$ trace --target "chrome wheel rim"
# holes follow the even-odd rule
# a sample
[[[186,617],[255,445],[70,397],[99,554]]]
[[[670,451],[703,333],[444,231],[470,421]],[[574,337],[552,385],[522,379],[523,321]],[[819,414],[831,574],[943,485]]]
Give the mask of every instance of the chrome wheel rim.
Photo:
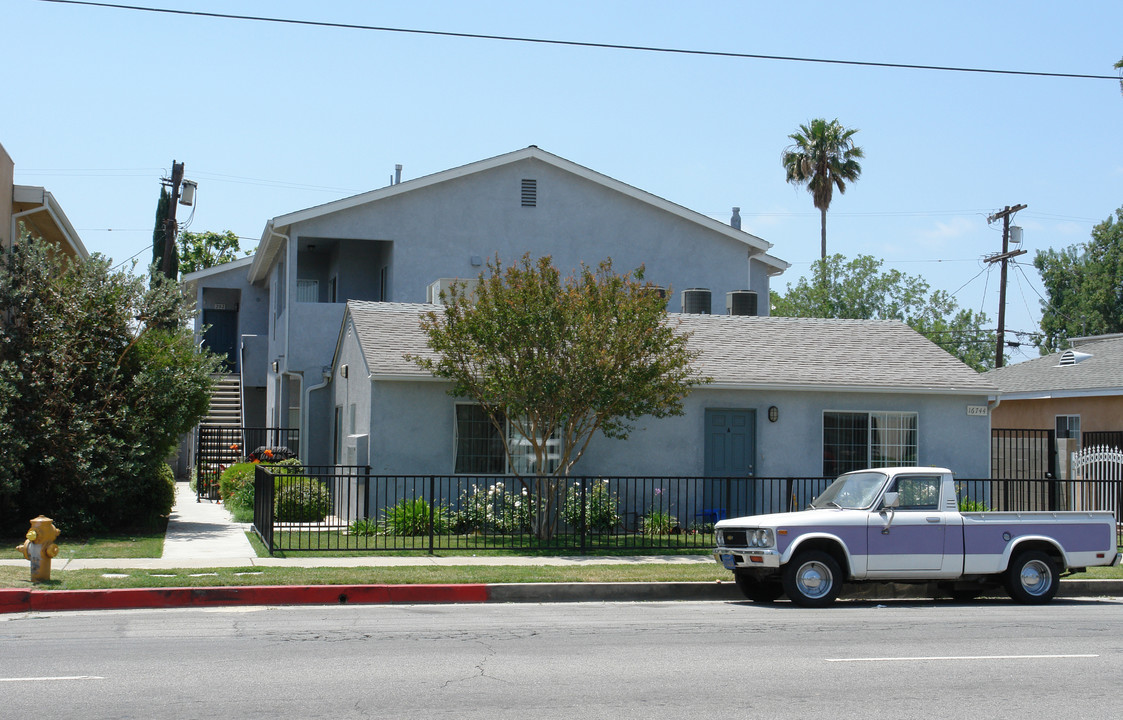
[[[1024,591],[1032,596],[1041,596],[1048,592],[1052,584],[1052,571],[1045,562],[1038,560],[1032,560],[1022,567],[1020,575],[1020,582]]]
[[[823,563],[812,561],[801,566],[796,576],[796,584],[800,593],[806,597],[815,599],[826,596],[831,590],[833,583],[833,577],[831,572]]]

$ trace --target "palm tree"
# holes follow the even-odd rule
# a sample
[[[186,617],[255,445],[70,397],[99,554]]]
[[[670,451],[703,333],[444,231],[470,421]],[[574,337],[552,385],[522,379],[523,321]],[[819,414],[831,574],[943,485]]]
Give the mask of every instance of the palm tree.
[[[812,193],[814,205],[821,212],[821,259],[826,261],[826,214],[832,199],[833,190],[836,186],[841,194],[845,192],[847,182],[856,181],[861,174],[861,167],[857,160],[864,157],[862,149],[854,144],[853,137],[858,130],[845,128],[836,119],[829,122],[820,118],[801,126],[799,131],[788,136],[794,142],[782,152],[782,163],[785,168],[788,182],[797,185],[806,184],[808,191]]]

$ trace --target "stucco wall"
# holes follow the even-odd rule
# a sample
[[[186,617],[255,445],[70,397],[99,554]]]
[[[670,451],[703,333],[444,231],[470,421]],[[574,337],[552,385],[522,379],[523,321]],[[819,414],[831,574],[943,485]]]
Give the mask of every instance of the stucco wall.
[[[746,391],[702,389],[687,397],[684,416],[661,419],[641,418],[629,440],[621,441],[596,437],[572,473],[579,475],[703,476],[704,472],[704,417],[706,408],[756,409],[756,475],[762,477],[810,477],[822,475],[823,411],[917,411],[920,464],[947,466],[963,478],[980,478],[989,476],[989,418],[966,416],[966,405],[986,404],[985,397],[954,397],[899,394],[824,393],[779,391]],[[446,394],[447,384],[432,382],[375,382],[370,386],[370,445],[372,472],[393,474],[452,473],[455,400]],[[774,405],[780,410],[777,423],[767,421],[767,407]],[[362,394],[362,388],[352,385],[351,398]]]
[[[1082,432],[1123,430],[1123,396],[1107,397],[1058,398],[1032,400],[1003,400],[993,413],[991,422],[995,428],[1023,429],[1055,429],[1057,415],[1080,415],[1080,427]]]
[[[483,268],[472,259],[487,261],[497,253],[506,264],[518,260],[524,253],[552,255],[556,266],[567,271],[583,262],[595,264],[611,256],[617,271],[630,271],[644,263],[647,281],[673,287],[669,310],[678,311],[680,291],[694,287],[708,287],[713,293],[713,313],[724,313],[726,291],[752,289],[767,299],[767,273],[755,273],[750,287],[749,246],[539,161],[529,160],[381,200],[374,205],[358,207],[294,225],[289,231],[292,238],[351,238],[393,242],[391,301],[424,303],[426,285],[441,277],[476,277]],[[537,206],[521,207],[521,180],[537,179]]]

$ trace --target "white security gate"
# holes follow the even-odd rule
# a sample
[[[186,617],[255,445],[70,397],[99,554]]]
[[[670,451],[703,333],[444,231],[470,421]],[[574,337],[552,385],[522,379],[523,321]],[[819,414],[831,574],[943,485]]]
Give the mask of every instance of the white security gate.
[[[1123,486],[1123,451],[1105,446],[1096,446],[1071,453],[1072,480],[1069,484],[1071,501],[1073,510],[1103,511],[1108,510],[1118,513],[1120,491]]]

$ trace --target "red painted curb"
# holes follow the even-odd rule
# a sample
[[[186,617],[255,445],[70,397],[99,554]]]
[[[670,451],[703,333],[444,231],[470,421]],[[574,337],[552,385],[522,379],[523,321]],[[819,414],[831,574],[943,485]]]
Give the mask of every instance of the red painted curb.
[[[257,605],[367,604],[418,603],[481,603],[489,600],[488,586],[481,584],[455,585],[338,585],[308,586],[247,586],[191,588],[143,588],[57,591],[41,590],[0,590],[0,613],[35,611],[51,611]]]

